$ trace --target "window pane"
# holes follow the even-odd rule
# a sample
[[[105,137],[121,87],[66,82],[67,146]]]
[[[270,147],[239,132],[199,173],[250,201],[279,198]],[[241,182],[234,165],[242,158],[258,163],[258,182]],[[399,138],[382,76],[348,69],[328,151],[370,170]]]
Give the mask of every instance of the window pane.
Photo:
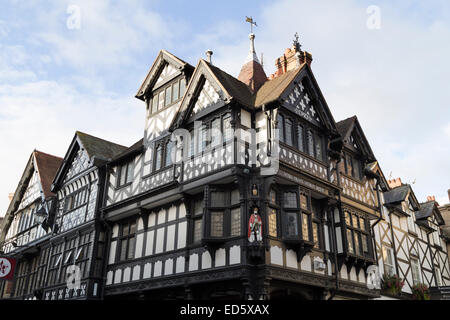
[[[193,241],[194,243],[200,241],[202,237],[202,219],[200,218],[201,219],[196,219],[194,222],[194,234]]]
[[[228,141],[232,139],[234,135],[233,130],[231,126],[231,115],[228,114],[224,116],[223,121],[223,126],[224,134],[223,132],[224,138],[224,142]]]
[[[320,160],[323,160],[322,153],[322,138],[318,136],[316,138],[316,158]]]
[[[359,160],[353,158],[353,176],[358,179],[360,179],[360,173]]]
[[[270,202],[274,204],[276,204],[276,194],[275,190],[272,189],[270,192]]]
[[[163,89],[163,91],[159,93],[159,99],[158,110],[162,110],[164,107],[164,101],[165,103],[164,95],[165,91]]]
[[[119,185],[124,185],[126,183],[126,179],[127,169],[126,165],[120,167],[120,178]]]
[[[205,150],[207,146],[208,141],[207,136],[207,129],[205,125],[204,124],[201,128],[199,139],[200,139],[199,144],[200,148],[200,152]]]
[[[199,200],[198,200],[194,202],[194,216],[196,215],[200,215],[203,214],[203,199]]]
[[[221,132],[221,128],[220,127],[221,125],[220,118],[217,118],[212,121],[211,130],[211,144],[213,148],[221,143],[221,135],[217,134],[217,133]]]
[[[130,234],[134,234],[136,231],[136,222],[132,222],[130,226]]]
[[[290,119],[286,119],[285,129],[286,137],[285,136],[286,141],[285,141],[288,145],[292,146],[293,145],[292,136],[292,121]]]
[[[312,223],[313,231],[313,237],[314,247],[319,248],[320,248],[319,230],[319,227],[317,223],[315,222]]]
[[[122,236],[127,236],[129,233],[129,226],[128,224],[124,224],[122,228],[123,228],[122,231]]]
[[[308,199],[307,195],[306,195],[302,193],[300,195],[300,201],[302,210],[308,210],[309,208]]]
[[[358,255],[362,255],[361,249],[359,236],[357,232],[353,232],[354,236],[355,252]]]
[[[223,235],[223,212],[221,211],[215,211],[211,212],[211,236],[214,237],[222,237]]]
[[[172,102],[176,101],[177,99],[178,101],[179,95],[179,83],[177,80],[177,82],[173,84],[172,97]]]
[[[364,218],[360,217],[359,218],[359,225],[360,229],[365,231],[366,229],[365,222]]]
[[[240,203],[240,196],[239,189],[234,189],[231,193],[231,205],[238,204]]]
[[[186,83],[185,79],[181,79],[180,82],[180,97],[183,97],[186,87]]]
[[[348,229],[347,228],[347,233],[348,249],[349,253],[354,253],[353,244],[353,240],[352,231]]]
[[[269,208],[269,213],[268,217],[269,225],[269,235],[275,237],[277,237],[277,217],[276,210],[271,208]]]
[[[158,95],[155,95],[152,100],[152,114],[157,112],[158,110]]]
[[[302,126],[300,125],[298,125],[297,130],[297,137],[298,149],[303,152],[304,150],[304,130]]]
[[[314,157],[314,141],[313,134],[311,130],[307,130],[306,135],[308,147],[308,154],[313,157]]]
[[[194,134],[194,133],[193,130],[190,134],[190,141],[189,152],[189,156],[195,155],[194,154],[194,150],[195,142],[194,137],[195,139]]]
[[[225,193],[223,192],[211,192],[211,206],[214,207],[224,207],[225,205]]]
[[[278,121],[279,136],[279,140],[280,142],[284,142],[285,141],[284,136],[284,117],[282,115],[278,115],[277,121]]]
[[[359,219],[357,215],[353,214],[352,216],[353,220],[353,227],[355,228],[359,228]]]
[[[298,226],[297,213],[293,212],[288,212],[287,215],[287,236],[289,237],[293,237],[298,236]]]
[[[345,211],[344,213],[345,217],[345,222],[347,226],[352,226],[351,219],[351,214],[349,212]]]
[[[297,200],[297,193],[295,192],[285,192],[284,195],[284,207],[289,208],[296,208],[298,207]]]
[[[127,252],[126,250],[127,246],[127,242],[126,240],[122,240],[121,243],[120,260],[121,261],[122,261],[126,260]]]
[[[236,208],[231,210],[231,236],[237,236],[241,235],[241,210],[240,208]]]
[[[363,252],[366,256],[369,253],[368,248],[367,236],[364,234],[361,235],[362,245]]]
[[[134,163],[132,160],[128,165],[127,174],[126,183],[132,182],[133,181],[134,173]]]
[[[309,233],[309,215],[304,213],[302,215],[302,236],[305,241],[309,241],[310,240]]]
[[[171,141],[169,141],[166,146],[166,151],[165,166],[168,166],[172,164],[172,158],[173,142]]]
[[[132,259],[134,258],[135,250],[135,238],[134,236],[130,238],[129,237],[128,243],[129,241],[128,248],[128,253],[127,257],[128,259]]]
[[[156,149],[155,158],[156,156],[155,163],[155,170],[159,170],[161,168],[162,154],[162,150],[161,146],[158,146]]]
[[[166,87],[165,94],[165,106],[169,105],[171,103],[172,95],[172,88],[170,85],[167,89]]]
[[[353,173],[352,160],[350,155],[347,155],[346,158],[347,170],[347,174],[353,176]]]

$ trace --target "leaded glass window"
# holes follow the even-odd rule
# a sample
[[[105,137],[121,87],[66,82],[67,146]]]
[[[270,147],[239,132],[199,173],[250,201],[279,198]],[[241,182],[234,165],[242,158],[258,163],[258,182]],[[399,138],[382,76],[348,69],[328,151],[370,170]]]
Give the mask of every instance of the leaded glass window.
[[[303,240],[308,241],[310,241],[309,228],[309,226],[310,214],[304,213],[302,213],[302,236]]]
[[[225,205],[225,192],[217,192],[217,191],[211,193],[211,206],[214,207],[224,207]]]
[[[297,127],[297,139],[298,149],[302,152],[304,152],[304,131],[303,126],[299,125]]]
[[[179,83],[178,81],[173,84],[172,95],[172,102],[176,102],[174,101],[178,100],[179,96]]]
[[[287,215],[287,236],[290,237],[294,237],[298,236],[298,222],[297,217],[298,219],[298,214],[295,212],[288,212]]]
[[[211,213],[211,236],[214,237],[222,237],[223,235],[223,215],[224,215],[223,211],[214,211],[212,212]]]
[[[170,85],[169,87],[165,89],[165,106],[169,106],[167,105],[171,104],[172,100],[171,101],[172,97],[172,88]]]
[[[152,102],[152,114],[157,113],[158,111],[158,95],[157,95],[153,97]]]
[[[172,164],[172,155],[173,147],[174,143],[172,141],[168,141],[166,145],[165,165],[166,166],[168,166]]]
[[[285,128],[285,135],[286,133],[285,141],[288,145],[292,146],[293,145],[292,128],[292,121],[290,119],[286,119]]]
[[[162,147],[163,146],[159,145],[156,147],[155,156],[155,170],[157,170],[161,169],[162,161]]]
[[[223,117],[223,122],[224,138],[224,142],[226,142],[233,139],[234,133],[233,134],[233,129],[231,125],[231,116],[232,115],[228,114]]]
[[[241,210],[240,208],[236,208],[231,210],[231,236],[237,236],[241,235]]]
[[[308,147],[308,154],[312,157],[314,157],[314,143],[313,132],[311,130],[307,130],[306,135]]]
[[[284,195],[284,207],[287,208],[296,208],[298,207],[297,198],[297,193],[295,192],[285,192]]]
[[[165,91],[161,91],[159,94],[158,101],[159,99],[158,107],[158,111],[163,109],[164,107],[165,100],[164,95]]]
[[[269,235],[273,237],[277,237],[277,210],[272,208],[270,208],[268,209],[269,213],[268,215],[269,227]]]

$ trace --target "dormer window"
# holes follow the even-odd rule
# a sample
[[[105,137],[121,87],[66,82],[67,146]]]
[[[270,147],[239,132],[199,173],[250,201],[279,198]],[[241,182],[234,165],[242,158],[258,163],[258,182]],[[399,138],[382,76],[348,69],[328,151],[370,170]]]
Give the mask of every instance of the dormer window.
[[[345,174],[359,180],[363,179],[362,178],[362,172],[361,167],[362,169],[361,161],[356,156],[346,152],[344,154],[343,161],[343,165],[344,167],[342,168]]]
[[[183,97],[186,87],[186,82],[184,78],[169,83],[153,92],[153,96],[149,103],[149,109],[151,106],[151,114],[154,114],[179,101]]]
[[[117,187],[121,187],[131,183],[133,181],[134,175],[134,159],[120,166],[118,172],[118,178],[119,176]]]

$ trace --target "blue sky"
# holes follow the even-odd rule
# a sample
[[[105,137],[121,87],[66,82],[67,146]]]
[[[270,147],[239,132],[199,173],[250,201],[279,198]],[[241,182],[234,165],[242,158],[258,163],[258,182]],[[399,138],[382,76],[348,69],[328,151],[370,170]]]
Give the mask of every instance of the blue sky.
[[[144,106],[134,95],[160,49],[164,48],[194,65],[207,49],[214,50],[213,63],[236,77],[248,51],[249,25],[244,22],[245,16],[252,16],[257,21],[256,48],[258,55],[264,54],[265,70],[268,75],[274,72],[274,61],[291,45],[294,33],[298,32],[304,49],[313,54],[313,70],[336,121],[356,114],[387,177],[401,177],[405,183],[417,180],[413,187],[420,201],[433,194],[441,203],[448,202],[446,191],[450,186],[450,109],[448,105],[450,94],[448,78],[450,74],[450,4],[447,0],[421,1],[293,0],[265,1],[112,1],[108,0],[32,1],[2,0],[0,15],[0,147],[6,157],[2,157],[0,169],[0,215],[7,211],[7,194],[14,191],[30,153],[34,149],[63,156],[76,130],[81,130],[128,146],[142,137],[144,124]],[[369,29],[367,9],[371,4],[380,8],[380,29]],[[68,29],[67,20],[72,16],[67,11],[72,4],[80,9],[80,29]]]

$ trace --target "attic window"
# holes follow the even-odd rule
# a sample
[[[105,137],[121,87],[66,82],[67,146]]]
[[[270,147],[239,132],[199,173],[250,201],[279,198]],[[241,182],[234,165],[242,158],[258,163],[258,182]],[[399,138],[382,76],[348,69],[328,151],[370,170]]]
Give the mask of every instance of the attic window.
[[[169,106],[178,101],[183,97],[185,90],[186,86],[186,82],[184,78],[182,79],[178,79],[153,92],[153,97],[149,103],[149,106],[151,106],[151,114],[154,114],[164,109]]]

